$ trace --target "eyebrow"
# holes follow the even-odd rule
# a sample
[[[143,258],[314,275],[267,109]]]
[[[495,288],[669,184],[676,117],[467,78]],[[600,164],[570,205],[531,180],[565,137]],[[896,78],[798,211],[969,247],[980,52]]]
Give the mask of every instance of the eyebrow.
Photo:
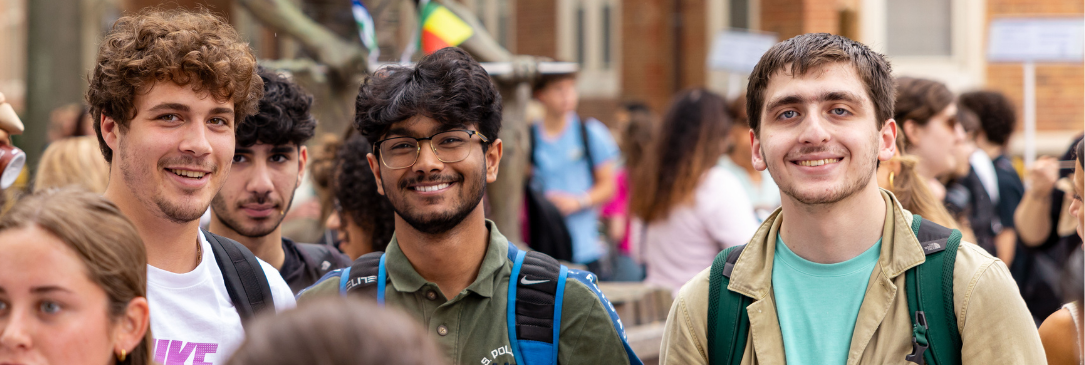
[[[40,287],[34,287],[29,290],[33,293],[43,293],[56,292],[58,291],[72,293],[72,291],[58,286],[44,286]]]
[[[188,112],[191,110],[188,105],[177,103],[163,103],[155,106],[149,109],[149,111],[173,111]],[[233,114],[234,112],[233,108],[221,107],[215,107],[209,113],[214,115],[221,114]]]
[[[466,125],[462,123],[448,124],[443,123],[433,131],[432,135],[433,134],[445,132],[450,130],[461,129],[466,129]],[[414,134],[412,131],[402,127],[398,127],[392,128],[386,133],[386,136],[398,135],[401,136],[413,136]]]
[[[287,153],[291,152],[295,152],[300,147],[292,147],[288,145],[278,145],[273,147],[270,151],[270,153],[275,154]]]
[[[843,91],[834,91],[827,93],[818,95],[815,101],[841,101],[858,104],[861,104],[861,98],[852,93]],[[789,95],[771,101],[766,109],[767,110],[772,110],[782,106],[803,103],[806,99],[797,95]]]
[[[234,112],[235,111],[231,108],[223,107],[216,107],[210,111],[210,114],[233,114]]]

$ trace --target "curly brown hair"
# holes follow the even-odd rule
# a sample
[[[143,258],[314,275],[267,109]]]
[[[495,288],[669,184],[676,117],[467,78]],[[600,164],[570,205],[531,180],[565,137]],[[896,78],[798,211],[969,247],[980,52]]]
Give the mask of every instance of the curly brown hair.
[[[197,93],[205,93],[220,101],[234,101],[236,122],[257,112],[257,104],[263,93],[263,83],[256,71],[256,59],[248,45],[226,20],[203,9],[195,11],[150,8],[133,15],[120,18],[101,42],[86,97],[94,120],[94,127],[103,155],[107,161],[112,161],[112,150],[106,145],[101,132],[102,117],[106,116],[116,121],[121,128],[127,128],[130,121],[135,116],[134,99],[137,94],[147,92],[157,82],[169,81],[181,86],[191,86]]]

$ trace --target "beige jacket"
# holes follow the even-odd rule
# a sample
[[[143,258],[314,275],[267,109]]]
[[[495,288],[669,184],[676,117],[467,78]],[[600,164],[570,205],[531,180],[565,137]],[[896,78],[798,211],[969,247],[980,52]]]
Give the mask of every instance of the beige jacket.
[[[1046,364],[1046,358],[1034,323],[1006,266],[974,244],[962,243],[955,262],[953,287],[958,329],[963,343],[962,356],[963,364]],[[887,209],[880,257],[871,275],[852,337],[847,364],[913,364],[904,359],[911,351],[912,326],[905,289],[905,271],[924,262],[925,254],[911,230],[912,214],[901,207],[893,195],[883,191]],[[728,289],[755,299],[748,307],[750,329],[741,364],[785,364],[784,345],[777,317],[771,282],[775,238],[782,222],[781,212],[777,210],[758,230],[734,266]],[[660,364],[708,364],[706,332],[710,269],[705,269],[682,287],[669,313],[660,352]]]

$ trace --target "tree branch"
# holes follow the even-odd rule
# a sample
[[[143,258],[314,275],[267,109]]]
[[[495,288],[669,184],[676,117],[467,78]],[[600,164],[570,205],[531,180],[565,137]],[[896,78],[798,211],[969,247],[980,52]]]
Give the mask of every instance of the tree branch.
[[[316,23],[302,12],[288,0],[236,0],[262,23],[267,26],[294,38],[308,51],[314,55],[317,61],[326,65],[341,75],[349,75],[366,72],[368,51],[359,45],[344,41],[324,27]]]

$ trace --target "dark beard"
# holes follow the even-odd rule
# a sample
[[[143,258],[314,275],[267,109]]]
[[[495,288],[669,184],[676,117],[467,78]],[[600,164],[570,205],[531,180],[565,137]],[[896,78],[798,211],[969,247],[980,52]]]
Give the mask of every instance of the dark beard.
[[[445,233],[456,227],[470,214],[478,207],[486,191],[485,172],[485,166],[483,166],[482,174],[479,178],[477,186],[466,186],[467,178],[461,177],[460,181],[466,193],[471,195],[461,197],[458,205],[450,212],[428,216],[417,214],[409,207],[402,209],[390,198],[391,205],[396,214],[397,214],[414,229],[425,234],[434,235]],[[389,191],[386,185],[384,190]]]
[[[288,212],[292,204],[292,200],[293,196],[286,200],[286,206],[281,215],[277,217],[269,217],[266,219],[279,219],[275,224],[263,230],[258,230],[257,228],[249,229],[227,214],[220,214],[220,212],[229,212],[226,208],[227,203],[217,195],[212,199],[211,206],[215,214],[216,219],[226,227],[243,236],[253,238],[258,238],[266,236],[271,233],[281,225],[282,221],[285,217],[285,212]]]

